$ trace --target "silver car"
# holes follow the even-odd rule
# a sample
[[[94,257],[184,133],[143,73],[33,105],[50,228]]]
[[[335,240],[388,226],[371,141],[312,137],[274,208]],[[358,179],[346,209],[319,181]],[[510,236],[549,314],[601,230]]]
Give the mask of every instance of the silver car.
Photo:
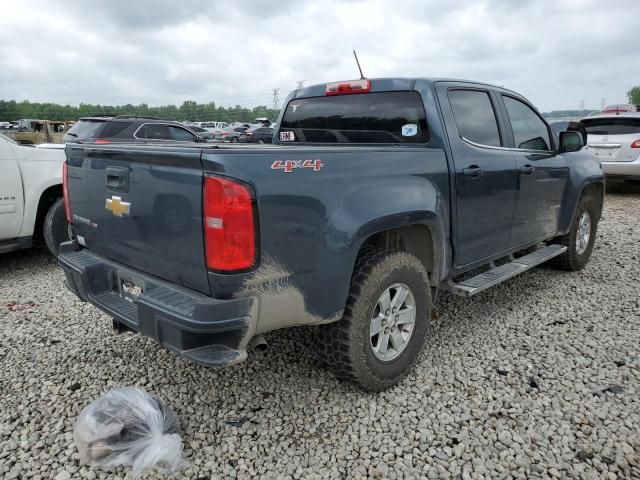
[[[587,145],[600,160],[605,174],[608,180],[631,180],[640,181],[640,113],[629,112],[617,114],[604,114],[588,117],[581,120],[587,132]]]

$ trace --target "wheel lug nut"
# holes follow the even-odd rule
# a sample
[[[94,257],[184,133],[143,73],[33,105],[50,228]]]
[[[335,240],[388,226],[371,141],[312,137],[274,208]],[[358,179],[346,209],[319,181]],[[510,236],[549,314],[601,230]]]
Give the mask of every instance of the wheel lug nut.
[[[387,317],[390,313],[390,311],[388,310],[387,311],[386,309],[385,314]]]
[[[393,308],[392,312],[395,314],[397,312],[397,308]]]
[[[389,332],[389,328],[385,328],[385,334],[388,334]]]

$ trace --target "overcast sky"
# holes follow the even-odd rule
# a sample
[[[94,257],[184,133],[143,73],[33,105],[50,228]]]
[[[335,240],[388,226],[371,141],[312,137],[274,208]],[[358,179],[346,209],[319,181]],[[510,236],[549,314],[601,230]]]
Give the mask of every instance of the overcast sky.
[[[140,104],[158,105],[191,100],[248,106],[272,103],[271,90],[280,87],[281,100],[302,79],[306,85],[359,77],[350,50],[356,48],[366,76],[444,76],[484,81],[508,87],[525,95],[543,111],[579,108],[583,99],[587,108],[599,108],[603,96],[608,104],[626,102],[626,90],[640,83],[640,0],[503,0],[391,1],[267,0],[201,1],[175,0],[35,1],[15,0],[2,3],[0,18],[0,98],[65,103]]]

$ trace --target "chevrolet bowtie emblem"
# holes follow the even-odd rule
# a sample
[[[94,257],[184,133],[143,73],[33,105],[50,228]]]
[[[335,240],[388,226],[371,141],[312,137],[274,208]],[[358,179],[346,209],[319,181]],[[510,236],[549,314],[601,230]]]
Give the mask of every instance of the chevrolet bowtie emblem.
[[[114,215],[118,217],[122,217],[126,214],[128,215],[130,212],[131,203],[122,201],[121,197],[117,196],[113,196],[111,198],[106,199],[105,209],[111,211]]]

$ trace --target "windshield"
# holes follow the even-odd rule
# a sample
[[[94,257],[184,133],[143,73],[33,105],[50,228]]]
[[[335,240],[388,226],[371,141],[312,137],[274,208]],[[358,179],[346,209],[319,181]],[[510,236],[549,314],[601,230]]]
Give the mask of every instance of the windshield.
[[[581,123],[586,127],[587,134],[598,135],[617,135],[640,134],[640,117],[636,118],[610,118],[588,119],[582,120]]]
[[[281,143],[299,142],[326,143],[426,143],[430,137],[423,105],[419,93],[412,91],[399,91],[319,97],[292,100],[288,105],[280,126],[280,139]]]
[[[104,124],[106,120],[79,120],[65,135],[65,141],[69,141],[89,139],[98,137],[97,133]]]

